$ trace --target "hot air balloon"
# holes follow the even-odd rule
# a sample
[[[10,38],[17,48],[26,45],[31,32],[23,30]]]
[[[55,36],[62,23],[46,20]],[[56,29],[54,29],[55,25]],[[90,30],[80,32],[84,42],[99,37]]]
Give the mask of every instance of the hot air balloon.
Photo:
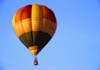
[[[57,24],[55,16],[52,10],[47,7],[43,5],[35,4],[31,5],[27,5],[19,9],[14,15],[12,21],[12,25],[17,37],[18,37],[21,42],[28,48],[31,53],[35,58],[34,63],[34,65],[38,65],[38,61],[37,61],[36,57],[38,54],[45,46],[50,40],[54,34],[56,29]]]

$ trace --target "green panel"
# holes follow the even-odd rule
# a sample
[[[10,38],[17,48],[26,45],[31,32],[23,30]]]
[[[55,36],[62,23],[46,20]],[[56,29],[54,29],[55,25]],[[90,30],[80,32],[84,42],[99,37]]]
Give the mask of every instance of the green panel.
[[[31,32],[25,33],[21,36],[19,38],[22,42],[27,48],[30,46],[37,45],[35,46],[39,46],[38,49],[40,50],[48,43],[51,38],[51,36],[47,33],[46,33],[39,31],[33,31],[35,32]]]

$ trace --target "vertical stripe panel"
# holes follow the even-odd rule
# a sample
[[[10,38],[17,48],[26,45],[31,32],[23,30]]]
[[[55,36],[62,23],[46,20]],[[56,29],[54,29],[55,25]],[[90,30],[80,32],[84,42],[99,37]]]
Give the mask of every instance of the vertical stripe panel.
[[[35,4],[33,5],[32,6],[31,18],[32,20],[32,31],[40,31],[42,23],[42,14],[41,7],[39,5]]]
[[[24,7],[21,18],[23,19],[21,21],[23,22],[21,23],[23,27],[22,27],[24,30],[24,34],[21,38],[20,36],[20,40],[24,43],[24,45],[28,46],[27,47],[32,45],[33,43],[32,36],[32,32],[30,31],[32,31],[31,18],[31,10],[32,6],[31,5],[27,5],[29,6]]]
[[[56,21],[54,13],[48,8],[44,6],[41,6],[42,10],[43,18],[43,24],[42,31],[47,33],[51,36],[53,36],[54,33],[56,28]]]
[[[31,15],[32,27],[32,31],[40,31],[41,28],[40,27],[42,24],[42,12],[40,6],[36,4],[32,5]],[[36,32],[37,33],[32,33],[33,37],[33,43],[36,43],[36,41],[38,33]]]

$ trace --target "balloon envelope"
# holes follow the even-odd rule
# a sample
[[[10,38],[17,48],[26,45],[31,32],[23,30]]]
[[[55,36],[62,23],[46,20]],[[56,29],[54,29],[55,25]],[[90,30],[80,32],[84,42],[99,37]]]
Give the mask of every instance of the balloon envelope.
[[[51,9],[47,8],[48,7],[41,5],[36,4],[32,5],[28,5],[21,8],[17,11],[13,17],[12,24],[15,32],[17,36],[20,40],[29,50],[32,54],[34,56],[36,56],[46,44],[47,44],[54,34],[56,29],[56,24],[57,26],[56,21],[56,19],[54,14]]]

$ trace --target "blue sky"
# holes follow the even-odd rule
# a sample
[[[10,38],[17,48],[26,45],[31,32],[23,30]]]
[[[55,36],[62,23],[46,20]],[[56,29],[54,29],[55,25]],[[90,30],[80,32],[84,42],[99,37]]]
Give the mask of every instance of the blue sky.
[[[54,0],[2,0],[0,3],[0,56],[0,70],[100,70],[100,1],[98,0],[60,0],[62,1]],[[52,9],[55,13],[57,19],[57,23],[58,23],[56,32],[53,38],[52,39],[39,54],[37,57],[38,57],[39,64],[38,66],[34,66],[33,63],[34,59],[33,57],[27,49],[19,40],[16,36],[13,30],[12,25],[12,17],[14,14],[19,8],[28,4],[34,4],[36,3],[45,5]]]

